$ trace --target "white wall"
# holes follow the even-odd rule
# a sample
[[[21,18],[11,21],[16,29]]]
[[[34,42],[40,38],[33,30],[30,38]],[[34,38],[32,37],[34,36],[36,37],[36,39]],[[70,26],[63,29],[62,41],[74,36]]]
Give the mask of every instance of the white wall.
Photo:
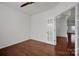
[[[30,38],[34,39],[45,42],[49,42],[50,43],[47,38],[47,24],[46,26],[48,19],[51,19],[55,17],[65,11],[73,7],[76,3],[61,3],[53,9],[49,10],[50,11],[45,11],[45,12],[34,15],[31,17],[31,37]]]
[[[29,16],[26,15],[20,12],[19,11],[12,8],[10,8],[6,6],[0,5],[0,48],[1,48],[14,44],[28,39],[29,33]]]
[[[68,37],[67,36],[67,29],[68,31],[67,21],[69,17],[70,16],[66,16],[60,15],[63,16],[57,19],[56,20],[56,36]]]

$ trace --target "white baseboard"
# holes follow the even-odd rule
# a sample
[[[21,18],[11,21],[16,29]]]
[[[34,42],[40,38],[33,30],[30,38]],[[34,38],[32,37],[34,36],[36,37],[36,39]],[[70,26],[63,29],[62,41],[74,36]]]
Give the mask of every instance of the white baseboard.
[[[53,45],[52,42],[49,42],[49,41],[44,41],[44,40],[37,40],[37,39],[33,39],[34,40],[42,42]],[[32,39],[32,38],[31,38]]]
[[[20,41],[17,41],[17,42],[11,43],[11,44],[5,45],[0,47],[0,49],[5,48],[9,46],[14,45],[31,39],[30,38],[27,39],[24,39]],[[52,42],[49,42],[49,41],[44,41],[44,40],[37,40],[37,39],[33,39],[34,40],[42,42],[53,45]],[[32,38],[31,38],[32,39]]]
[[[6,47],[17,44],[28,40],[30,39],[24,39],[20,41],[19,41],[6,45],[0,47],[0,49],[6,48]]]

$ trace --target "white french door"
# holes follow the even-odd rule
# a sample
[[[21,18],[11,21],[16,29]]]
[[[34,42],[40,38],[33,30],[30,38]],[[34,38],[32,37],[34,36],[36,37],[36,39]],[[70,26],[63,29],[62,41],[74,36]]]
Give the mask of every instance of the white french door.
[[[49,19],[48,22],[48,40],[52,45],[56,45],[56,21],[53,17],[53,19]]]

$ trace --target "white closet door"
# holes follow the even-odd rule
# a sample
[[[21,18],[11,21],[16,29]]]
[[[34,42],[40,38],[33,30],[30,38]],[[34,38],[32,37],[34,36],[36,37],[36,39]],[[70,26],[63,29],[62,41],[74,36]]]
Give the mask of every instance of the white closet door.
[[[76,42],[75,48],[76,46],[76,55],[78,55],[79,57],[79,4],[77,4],[75,10],[75,19],[76,25],[75,23],[76,27],[76,39],[75,42],[76,40],[75,44]]]
[[[48,22],[48,40],[52,45],[56,45],[56,21],[53,17],[53,19],[49,19]]]

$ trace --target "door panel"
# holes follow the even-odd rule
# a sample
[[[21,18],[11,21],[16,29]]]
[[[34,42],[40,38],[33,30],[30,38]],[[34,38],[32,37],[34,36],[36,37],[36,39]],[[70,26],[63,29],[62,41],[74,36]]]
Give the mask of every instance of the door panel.
[[[54,17],[53,19],[49,19],[48,22],[48,40],[54,45],[56,45],[56,23]]]

